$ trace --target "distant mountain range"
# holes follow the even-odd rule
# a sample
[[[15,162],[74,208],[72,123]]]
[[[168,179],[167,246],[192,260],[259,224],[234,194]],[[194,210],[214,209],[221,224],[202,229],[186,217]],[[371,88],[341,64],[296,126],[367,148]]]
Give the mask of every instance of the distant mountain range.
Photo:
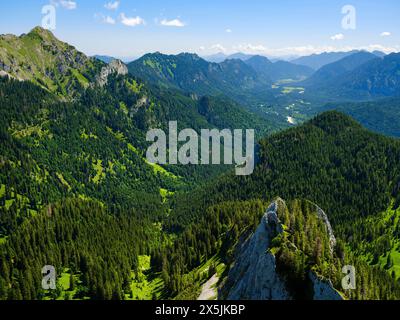
[[[380,59],[375,55],[368,52],[356,52],[335,62],[326,65],[317,70],[313,75],[302,83],[307,86],[311,86],[317,89],[329,85],[333,86],[336,85],[340,78],[367,62],[376,59]]]
[[[313,74],[314,71],[310,68],[306,66],[297,65],[286,61],[282,61],[272,62],[264,56],[257,56],[252,57],[244,62],[249,65],[261,75],[265,78],[271,79],[272,81],[276,81],[284,79],[297,79],[295,80],[306,78]]]
[[[215,54],[206,56],[202,56],[202,58],[210,62],[220,63],[227,59],[239,59],[245,61],[259,54],[248,54],[240,52],[238,52],[231,54],[226,54],[222,52],[220,52]],[[269,59],[269,60],[273,62],[280,61],[290,61],[298,58],[298,56],[292,55],[288,55],[277,57],[279,56],[273,56],[262,55]]]
[[[340,101],[359,101],[388,97],[400,97],[399,62],[400,54],[392,54],[378,57],[376,53],[361,51],[354,51],[343,58],[322,67],[315,72],[309,67],[284,61],[271,62],[268,58],[261,56],[254,56],[244,61],[237,59],[229,59],[219,63],[209,62],[194,54],[164,55],[160,53],[148,54],[128,65],[129,72],[133,75],[146,81],[151,84],[166,88],[172,88],[199,95],[221,95],[228,96],[245,106],[252,111],[264,113],[254,106],[268,104],[289,105],[303,98],[310,99],[315,106],[300,109],[300,112],[305,112],[309,115],[315,115],[327,102]],[[372,129],[376,128],[378,124],[373,125],[369,124],[383,116],[382,110],[376,109],[369,115],[359,107],[347,112]],[[393,126],[382,124],[382,129],[377,131],[399,136],[399,134]],[[278,93],[304,90],[303,96],[297,97],[286,93],[280,95],[273,91],[278,82]],[[385,112],[385,118],[398,119],[400,115],[392,108]],[[277,115],[283,119],[286,109],[278,106],[274,114],[269,112],[267,116]],[[286,115],[292,117],[291,112]],[[340,110],[346,112],[345,108]]]
[[[115,58],[110,56],[100,55],[96,55],[93,57],[105,63],[109,63],[113,60],[115,60]]]
[[[117,59],[123,61],[124,63],[128,63],[137,59],[137,57],[115,57],[104,55],[96,55],[92,57],[95,58],[101,61],[106,63],[110,63],[113,60]]]
[[[212,63],[205,60],[194,54],[184,53],[176,55],[166,55],[159,53],[148,54],[137,60],[127,65],[130,73],[151,83],[159,85],[163,87],[173,87],[181,89],[187,92],[191,92],[202,95],[207,94],[224,94],[236,96],[241,92],[247,92],[264,88],[271,85],[270,80],[260,77],[258,73],[246,63],[239,59],[231,60],[226,60],[220,63]]]
[[[263,55],[261,56],[266,58],[273,62],[282,61],[287,61],[299,65],[307,66],[315,71],[328,64],[330,64],[342,59],[348,56],[361,51],[362,50],[351,50],[353,51],[339,52],[326,52],[318,54],[313,54],[305,56],[297,57],[290,56],[280,57],[268,57]],[[239,52],[230,55],[220,52],[215,54],[202,57],[206,60],[210,62],[220,63],[227,59],[239,59],[245,61],[257,55],[258,54],[247,54]],[[384,57],[386,54],[380,51],[373,51],[371,53],[378,57]]]
[[[148,54],[128,65],[129,71],[136,76],[157,85],[173,87],[179,88],[183,90],[200,94],[212,94],[221,93],[236,96],[240,93],[247,92],[252,92],[262,90],[268,90],[273,82],[282,79],[296,79],[298,80],[306,78],[312,74],[313,70],[309,67],[296,65],[289,62],[282,61],[272,62],[265,57],[261,56],[250,56],[244,61],[238,58],[232,59],[226,59],[219,63],[210,62],[194,54],[165,55],[160,53]]]
[[[303,65],[307,66],[315,70],[317,70],[326,65],[333,63],[360,51],[354,50],[353,51],[343,52],[326,52],[319,54],[313,54],[308,56],[304,56],[290,61],[296,64]],[[377,56],[381,57],[385,56],[385,53],[379,51],[375,51],[371,53]]]
[[[340,100],[346,99],[353,100],[364,100],[385,97],[396,96],[400,96],[400,53],[393,53],[380,58],[372,54],[364,52],[359,52],[345,58],[322,68],[311,77],[301,84],[305,86],[318,95]]]
[[[205,56],[203,58],[208,61],[210,62],[219,63],[223,62],[224,60],[231,59],[239,59],[243,61],[244,61],[254,56],[249,54],[241,53],[240,52],[228,55],[221,52],[213,55]]]

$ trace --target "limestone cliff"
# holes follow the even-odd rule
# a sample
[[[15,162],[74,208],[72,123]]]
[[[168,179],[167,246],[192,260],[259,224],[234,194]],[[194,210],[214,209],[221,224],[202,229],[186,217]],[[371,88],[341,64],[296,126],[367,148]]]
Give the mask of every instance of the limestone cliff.
[[[240,300],[244,299],[257,300],[286,300],[291,298],[285,287],[285,283],[278,275],[276,271],[275,256],[267,251],[273,237],[278,233],[283,232],[277,216],[277,211],[280,201],[282,200],[278,199],[269,206],[259,226],[253,235],[239,247],[235,263],[229,273],[227,280],[222,289],[222,294],[226,293],[226,299],[231,300]]]
[[[285,279],[277,270],[277,265],[275,256],[272,250],[270,250],[272,240],[284,232],[285,227],[279,219],[278,210],[286,207],[285,202],[279,198],[270,204],[261,220],[261,222],[255,232],[237,245],[235,260],[226,278],[220,287],[219,296],[220,299],[234,300],[286,300],[293,299]],[[343,298],[335,289],[330,281],[319,277],[314,271],[308,271],[308,285],[311,289],[311,298],[315,300],[339,300]],[[326,215],[319,207],[315,206],[315,211],[319,219],[323,221],[326,227],[332,252],[336,242],[332,228]]]
[[[101,86],[102,86],[106,85],[108,81],[108,77],[112,74],[115,73],[119,75],[127,75],[128,73],[128,69],[127,67],[122,61],[118,60],[112,60],[109,64],[103,67],[100,73],[97,78],[97,83]]]
[[[309,272],[309,277],[312,283],[313,291],[313,300],[343,300],[343,298],[339,292],[333,288],[333,286],[330,280],[322,279],[323,278],[317,276],[314,272]]]

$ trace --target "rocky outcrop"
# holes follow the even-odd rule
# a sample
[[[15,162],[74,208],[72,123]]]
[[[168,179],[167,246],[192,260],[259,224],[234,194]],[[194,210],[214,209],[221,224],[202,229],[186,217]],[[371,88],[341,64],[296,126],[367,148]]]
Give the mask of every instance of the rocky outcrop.
[[[328,235],[329,236],[331,253],[333,253],[333,250],[336,244],[336,239],[334,235],[333,230],[331,226],[330,222],[326,214],[322,209],[317,206],[317,213],[319,218],[322,219],[327,229]]]
[[[312,283],[313,291],[314,291],[313,296],[313,300],[343,300],[343,298],[340,294],[333,286],[330,280],[327,280],[323,279],[315,274],[314,272],[310,271],[309,273],[309,277]]]
[[[224,299],[231,300],[288,300],[292,298],[286,282],[276,270],[276,261],[274,255],[269,249],[272,240],[278,235],[284,232],[283,226],[278,216],[278,209],[286,207],[285,202],[279,198],[270,204],[259,225],[255,232],[239,244],[236,250],[235,261],[231,268],[227,277],[223,282],[218,296]],[[308,271],[308,277],[312,291],[305,298],[310,298],[316,300],[342,300],[343,298],[337,290],[335,289],[330,280],[324,279],[319,276],[313,271]],[[317,216],[323,221],[326,226],[326,230],[329,236],[331,251],[333,251],[336,241],[333,231],[328,218],[324,211],[315,205]]]
[[[97,83],[101,86],[102,86],[106,85],[108,81],[108,77],[112,74],[123,75],[127,75],[128,73],[128,69],[127,67],[122,61],[118,60],[112,60],[107,66],[103,67],[100,73],[97,78]]]
[[[0,70],[0,77],[11,77],[8,73],[2,70]]]
[[[270,242],[276,234],[282,232],[282,227],[279,222],[277,214],[278,206],[282,204],[282,200],[278,199],[271,204],[263,217],[259,226],[255,232],[238,250],[236,261],[230,272],[222,290],[222,296],[229,300],[244,300],[248,299],[255,300],[286,300],[291,299],[289,294],[286,289],[284,281],[279,277],[276,271],[276,266],[274,254],[267,252]]]

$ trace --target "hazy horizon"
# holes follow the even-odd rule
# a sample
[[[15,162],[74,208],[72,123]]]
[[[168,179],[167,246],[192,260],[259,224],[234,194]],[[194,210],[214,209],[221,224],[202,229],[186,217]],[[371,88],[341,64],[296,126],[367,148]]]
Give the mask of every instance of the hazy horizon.
[[[198,3],[189,3],[178,0],[165,1],[163,9],[155,0],[138,3],[122,0],[96,0],[92,1],[74,0],[34,0],[24,4],[24,11],[20,10],[20,0],[2,4],[3,17],[0,22],[0,34],[12,33],[18,35],[27,32],[37,25],[41,25],[44,16],[43,7],[50,4],[56,9],[56,27],[53,31],[58,38],[73,45],[79,50],[89,55],[104,55],[128,59],[139,57],[148,52],[161,52],[167,54],[176,54],[182,52],[192,52],[204,57],[219,53],[229,55],[238,52],[263,55],[270,57],[298,57],[322,52],[364,50],[371,51],[378,50],[387,53],[400,51],[400,38],[396,31],[400,28],[396,14],[400,8],[398,1],[384,0],[377,3],[369,3],[359,0],[352,1],[350,5],[354,8],[354,26],[344,28],[342,21],[349,13],[346,2],[339,0],[330,1],[326,3],[314,0],[269,2],[263,1],[219,1],[215,3],[208,0]]]

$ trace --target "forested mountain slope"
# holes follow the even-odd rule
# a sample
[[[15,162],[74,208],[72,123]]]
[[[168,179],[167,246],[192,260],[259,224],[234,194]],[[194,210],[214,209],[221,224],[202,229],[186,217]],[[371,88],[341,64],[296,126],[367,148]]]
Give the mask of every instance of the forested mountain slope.
[[[349,75],[351,71],[372,60],[379,59],[378,57],[371,53],[362,51],[350,55],[338,61],[324,66],[318,70],[309,78],[302,83],[306,86],[310,86],[317,90],[322,87],[329,85],[333,86],[339,81],[341,81],[344,76]]]
[[[339,103],[341,102],[331,103],[323,106],[320,110],[336,110],[348,114],[361,123],[368,129],[385,135],[400,138],[400,98],[386,98],[372,101],[358,102],[352,102],[354,103],[347,102]]]
[[[171,291],[180,286],[190,291],[196,289],[184,284],[185,273],[200,264],[203,256],[210,257],[218,253],[225,265],[232,263],[234,248],[243,235],[248,235],[249,230],[255,230],[262,212],[266,209],[265,201],[281,195],[289,201],[296,199],[309,200],[323,208],[332,224],[338,244],[336,253],[342,261],[356,266],[361,287],[351,293],[347,293],[348,297],[361,299],[394,298],[399,294],[391,291],[392,286],[400,275],[393,262],[399,255],[398,246],[400,239],[397,231],[399,227],[400,181],[400,141],[368,132],[351,118],[336,112],[327,112],[301,126],[282,132],[262,141],[260,162],[251,176],[247,177],[228,176],[218,179],[203,189],[184,195],[177,195],[173,208],[177,215],[169,223],[170,230],[185,230],[175,246],[159,253],[156,257],[171,256],[173,263],[163,264],[158,257],[154,262],[160,269],[168,271],[171,265],[179,265],[181,274],[177,273],[169,280]],[[302,275],[308,268],[296,267],[300,261],[289,253],[285,275]],[[339,278],[331,274],[330,278],[335,284]],[[209,208],[204,219],[204,206]],[[376,241],[376,246],[367,245],[372,241]],[[385,236],[385,228],[392,231]],[[294,282],[304,278],[295,276]],[[381,225],[382,216],[386,222]],[[188,247],[194,251],[184,251]],[[239,200],[248,201],[243,204]]]
[[[159,53],[148,54],[137,60],[128,64],[129,72],[134,75],[143,79],[151,83],[166,87],[173,87],[178,88],[187,92],[194,93],[201,95],[211,95],[222,94],[238,98],[243,94],[252,92],[268,88],[271,80],[261,76],[251,67],[241,60],[237,59],[232,59],[226,60],[218,64],[209,62],[194,54],[184,53],[176,55],[166,55]]]
[[[274,122],[260,118],[230,99],[264,90],[270,81],[260,81],[254,70],[240,60],[229,60],[219,65],[208,63],[193,55],[178,56],[188,64],[173,71],[177,56],[150,55],[137,66],[138,73],[127,74],[127,68],[122,62],[114,60],[109,64],[88,58],[42,29],[36,28],[22,37],[2,36],[0,56],[0,248],[0,299],[89,299],[195,298],[202,283],[213,272],[225,277],[235,259],[237,250],[256,228],[269,203],[278,196],[287,201],[289,210],[279,213],[280,223],[288,229],[271,243],[283,278],[290,283],[293,298],[304,291],[304,276],[314,269],[337,284],[341,264],[352,263],[358,268],[362,286],[345,297],[357,299],[399,298],[397,282],[400,272],[394,262],[399,258],[400,142],[368,131],[351,118],[337,112],[326,112],[300,126],[267,136],[279,127]],[[261,138],[258,162],[253,175],[238,178],[224,166],[162,166],[149,164],[144,157],[149,144],[145,139],[148,128],[168,129],[168,121],[178,121],[179,128],[255,129]],[[51,292],[40,289],[41,269],[46,264],[55,264],[58,274],[58,289]],[[334,252],[329,251],[326,231],[315,217],[315,205],[323,209],[331,222],[338,242]],[[150,78],[140,79],[142,66],[152,70]]]
[[[101,67],[88,86],[77,86],[71,91],[59,91],[60,78],[53,78],[51,73],[42,74],[40,60],[44,59],[47,68],[57,68],[63,65],[55,58],[62,56],[78,56],[89,64],[92,60],[56,39],[51,33],[36,27],[32,32],[19,38],[11,37],[14,41],[22,41],[18,46],[19,71],[26,75],[26,81],[9,80],[7,75],[0,79],[0,102],[2,145],[1,185],[4,214],[0,218],[4,222],[0,229],[4,236],[15,224],[47,204],[69,196],[77,196],[96,199],[104,203],[134,208],[149,206],[146,210],[154,213],[159,212],[165,196],[181,188],[226,170],[223,166],[184,167],[174,166],[167,168],[150,165],[145,158],[146,150],[149,144],[145,139],[147,130],[154,127],[167,130],[169,121],[177,121],[179,128],[192,128],[198,131],[208,128],[234,129],[253,127],[260,137],[275,128],[273,124],[243,109],[240,105],[222,97],[192,97],[176,91],[147,86],[138,79],[124,73],[124,64],[115,60],[108,65],[97,62]],[[29,51],[30,47],[24,43],[25,37],[34,38],[36,47],[41,48],[50,43],[56,44],[50,57],[42,57],[40,50]],[[13,53],[7,48],[2,57],[3,61],[12,60]],[[37,85],[40,81],[48,83],[54,81],[54,86]],[[75,66],[72,62],[64,66],[70,71]],[[9,74],[12,79],[19,73]]]
[[[76,289],[66,293],[62,287],[52,294],[56,297],[118,299],[129,297],[129,286],[134,283],[141,263],[140,255],[149,255],[154,248],[168,242],[169,236],[161,232],[163,219],[170,214],[168,200],[176,191],[198,185],[230,168],[222,166],[162,166],[149,164],[145,158],[148,143],[145,138],[149,128],[160,128],[167,131],[169,121],[177,121],[179,129],[190,128],[197,130],[210,128],[235,129],[253,127],[260,136],[275,129],[273,124],[245,110],[238,104],[224,97],[186,95],[178,90],[147,85],[139,79],[127,74],[125,65],[115,59],[108,65],[87,57],[70,46],[57,40],[51,33],[40,28],[36,28],[28,34],[20,37],[2,36],[0,91],[1,152],[0,161],[0,297],[6,299],[36,299],[53,297],[40,288],[41,267],[46,264],[55,264],[61,281],[67,276]]]
[[[273,135],[261,140],[260,161],[252,175],[247,177],[227,176],[207,186],[212,190],[218,190],[218,193],[211,192],[213,197],[208,196],[207,201],[211,203],[228,199],[248,199],[260,197],[270,199],[278,195],[285,199],[300,198],[308,198],[329,212],[333,223],[337,223],[344,217],[351,220],[357,217],[376,213],[386,209],[400,177],[399,159],[400,155],[400,141],[369,132],[351,118],[338,112],[333,111],[324,113],[302,125]],[[177,208],[184,205],[185,201],[177,200]],[[202,203],[200,194],[196,194],[197,199]]]
[[[301,57],[290,61],[293,63],[310,67],[315,70],[318,70],[326,65],[331,64],[355,53],[360,52],[356,50],[351,51],[343,52],[326,52],[318,54],[314,54],[307,56]],[[385,56],[385,53],[378,51],[374,51],[373,54],[377,57],[381,58]]]
[[[326,66],[315,74],[315,81],[309,80],[309,84],[317,89],[312,94],[322,97],[339,100],[359,101],[387,97],[398,97],[400,94],[400,80],[399,76],[400,64],[400,53],[392,53],[381,58],[371,59],[372,55],[364,53],[365,57],[368,61],[360,65],[354,62],[350,64],[350,70],[345,72],[347,63],[352,60],[353,56],[347,57],[331,66]],[[319,74],[323,72],[329,71],[327,75]],[[338,75],[334,76],[339,70],[343,70]],[[359,61],[364,62],[365,58]],[[354,69],[352,66],[359,66]],[[304,84],[307,85],[307,79]],[[360,52],[355,55],[360,55]]]
[[[261,56],[253,56],[244,62],[250,66],[266,79],[271,79],[275,81],[287,79],[301,80],[310,76],[314,72],[310,67],[295,64],[285,61],[278,61],[273,63],[265,57]]]
[[[105,64],[96,59],[87,57],[73,47],[56,39],[51,32],[40,27],[36,27],[30,32],[19,37],[12,35],[0,35],[0,69],[6,74],[20,80],[29,80],[51,91],[63,96],[72,94],[76,91],[88,87],[90,83],[95,81],[96,76]]]

